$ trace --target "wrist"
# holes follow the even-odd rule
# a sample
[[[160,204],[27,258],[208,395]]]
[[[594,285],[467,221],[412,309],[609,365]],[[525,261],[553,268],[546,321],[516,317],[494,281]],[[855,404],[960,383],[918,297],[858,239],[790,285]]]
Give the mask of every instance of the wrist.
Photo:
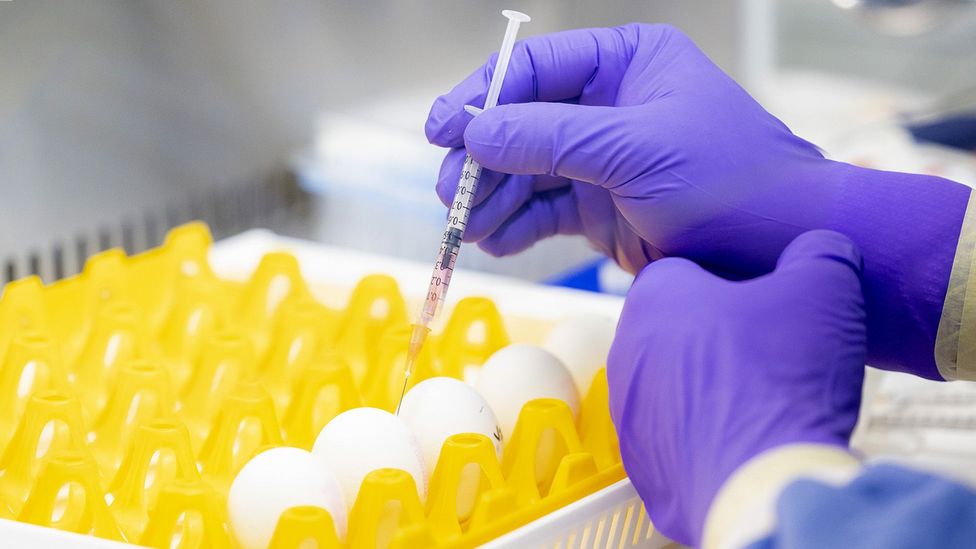
[[[701,546],[707,549],[741,547],[760,538],[772,529],[775,516],[775,503],[778,495],[785,486],[800,477],[817,479],[833,483],[842,483],[854,476],[861,466],[859,460],[844,447],[833,444],[813,443],[793,443],[770,448],[753,457],[738,467],[725,481],[712,500],[702,528]]]
[[[941,379],[935,360],[934,347],[944,301],[962,224],[970,194],[969,187],[938,177],[878,171],[827,160],[822,184],[830,185],[832,202],[825,225],[850,237],[860,247],[864,257],[864,290],[868,313],[868,363],[886,369],[906,371],[932,379]]]
[[[674,537],[672,532],[664,531],[676,541],[704,548],[710,526],[716,508],[739,509],[735,501],[743,502],[755,498],[758,503],[775,494],[786,472],[792,471],[795,464],[815,463],[824,454],[849,454],[849,436],[839,436],[829,428],[814,430],[798,430],[782,424],[768,435],[750,436],[768,430],[760,429],[753,433],[743,433],[735,442],[725,441],[725,451],[716,455],[717,459],[690,475],[694,480],[685,492],[690,502],[683,524],[683,537]],[[717,521],[723,525],[719,530],[723,532],[727,529],[723,519]],[[813,418],[806,417],[801,421],[806,422]],[[811,448],[818,452],[807,452]],[[719,505],[720,501],[730,502]],[[727,516],[723,511],[719,516]]]
[[[976,193],[971,193],[962,225],[939,323],[935,349],[935,358],[940,373],[946,380],[976,380],[976,310],[974,298],[976,294],[976,269],[973,263],[976,258]]]

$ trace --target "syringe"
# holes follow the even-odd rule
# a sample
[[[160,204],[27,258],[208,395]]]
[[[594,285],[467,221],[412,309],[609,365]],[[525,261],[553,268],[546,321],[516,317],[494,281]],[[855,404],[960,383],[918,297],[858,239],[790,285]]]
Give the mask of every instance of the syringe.
[[[430,331],[429,326],[443,304],[451,279],[481,173],[482,167],[468,154],[465,159],[457,188],[449,214],[447,225],[434,266],[427,293],[416,323],[412,325],[412,331],[408,348],[403,386],[396,410],[398,413],[416,360]],[[509,20],[488,90],[483,111],[496,106],[511,56],[520,23],[531,21],[527,14],[511,10],[503,10],[501,14]],[[482,110],[466,105],[466,111],[476,114]]]

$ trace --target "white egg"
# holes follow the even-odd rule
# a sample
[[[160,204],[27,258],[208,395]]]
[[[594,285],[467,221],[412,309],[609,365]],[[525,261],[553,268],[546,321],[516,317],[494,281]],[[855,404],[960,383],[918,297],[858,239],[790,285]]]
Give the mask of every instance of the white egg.
[[[298,448],[280,447],[266,450],[255,456],[240,470],[230,487],[227,506],[229,522],[234,535],[243,549],[263,549],[268,546],[281,514],[286,510],[295,506],[310,505],[325,509],[331,515],[340,539],[345,537],[347,517],[347,508],[340,485],[335,477],[322,462],[309,452]]]
[[[424,459],[425,468],[429,476],[433,471],[444,443],[451,435],[463,433],[479,433],[489,438],[494,445],[497,456],[501,459],[502,436],[496,417],[490,406],[476,390],[462,381],[448,377],[435,377],[420,382],[406,394],[401,405],[399,416],[410,427],[420,446]]]
[[[530,400],[541,398],[555,398],[567,403],[575,415],[579,410],[579,396],[572,377],[567,369],[555,355],[539,347],[526,344],[514,344],[503,348],[493,354],[482,367],[477,379],[475,387],[488,403],[495,414],[506,440],[511,437],[521,409]]]
[[[581,397],[586,395],[597,371],[605,365],[615,332],[616,324],[611,318],[597,315],[580,315],[561,320],[549,333],[543,347],[560,359],[573,377],[578,392]]]
[[[498,422],[490,406],[476,390],[462,381],[448,377],[435,377],[420,382],[406,394],[400,408],[399,417],[409,425],[420,446],[428,479],[432,474],[445,441],[452,435],[466,433],[484,434],[493,444],[497,458],[501,461],[503,440]],[[481,476],[480,469],[475,463],[463,469],[459,484],[457,510],[461,520],[467,519],[473,509]]]
[[[552,398],[561,400],[567,403],[575,416],[579,413],[580,401],[573,378],[562,362],[551,353],[537,346],[522,344],[508,346],[494,353],[484,364],[476,382],[476,388],[494,410],[506,440],[510,440],[515,428],[521,408],[531,400],[542,398]],[[559,438],[554,430],[548,429],[541,434],[536,451],[536,477],[542,485],[554,476],[561,455]]]
[[[345,411],[334,418],[321,430],[313,446],[312,453],[324,461],[334,473],[342,488],[347,505],[351,509],[357,496],[361,484],[366,475],[379,468],[397,468],[405,471],[413,477],[422,501],[426,499],[426,482],[421,451],[414,436],[405,422],[393,414],[377,408],[363,407]]]

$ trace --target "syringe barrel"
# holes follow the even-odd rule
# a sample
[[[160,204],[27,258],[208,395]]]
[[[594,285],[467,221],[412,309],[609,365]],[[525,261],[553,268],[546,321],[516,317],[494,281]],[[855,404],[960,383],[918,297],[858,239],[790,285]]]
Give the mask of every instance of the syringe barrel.
[[[446,296],[482,172],[482,167],[468,154],[464,162],[448,217],[448,221],[431,277],[428,292],[421,311],[421,323],[426,326],[436,315]],[[496,105],[501,86],[503,82],[520,23],[530,21],[529,17],[523,13],[504,9],[503,14],[509,21],[486,98],[485,108],[490,108]]]
[[[466,157],[448,218],[448,222],[434,266],[427,295],[421,314],[433,318],[446,296],[470,213],[482,170],[481,166],[469,156]]]

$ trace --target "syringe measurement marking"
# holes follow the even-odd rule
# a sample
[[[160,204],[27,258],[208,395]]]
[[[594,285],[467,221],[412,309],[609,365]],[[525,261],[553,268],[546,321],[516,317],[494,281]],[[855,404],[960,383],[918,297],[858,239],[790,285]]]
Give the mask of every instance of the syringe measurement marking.
[[[479,182],[482,169],[480,165],[469,156],[467,156],[464,163],[452,206],[449,216],[448,231],[452,228],[460,229],[462,238],[467,223],[475,193]],[[449,236],[446,231],[445,241]]]
[[[422,323],[430,322],[436,314],[446,295],[458,255],[463,236],[472,207],[471,207],[480,179],[482,167],[468,155],[465,161],[448,218],[448,225],[444,234],[439,252],[435,262],[426,299],[422,311]]]

